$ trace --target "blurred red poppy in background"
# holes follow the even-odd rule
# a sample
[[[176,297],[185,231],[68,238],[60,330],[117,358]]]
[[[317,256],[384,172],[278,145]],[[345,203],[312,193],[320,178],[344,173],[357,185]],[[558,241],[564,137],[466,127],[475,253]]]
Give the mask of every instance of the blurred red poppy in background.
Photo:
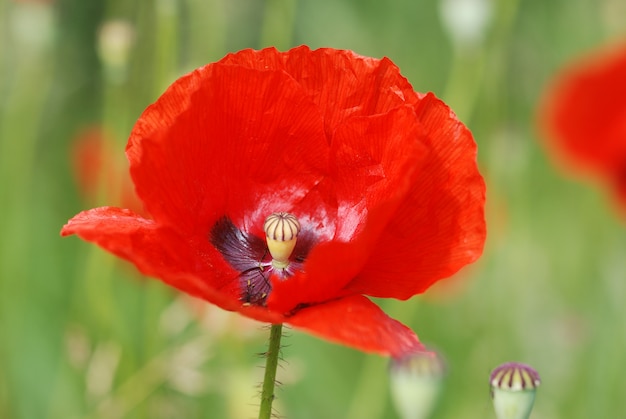
[[[541,133],[556,160],[575,173],[599,179],[613,190],[622,208],[626,211],[626,43],[597,50],[572,62],[556,74],[546,90],[538,112],[538,119]]]
[[[115,143],[101,126],[90,126],[79,131],[72,143],[72,159],[73,173],[78,185],[80,193],[86,202],[93,203],[103,199],[107,199],[118,205],[145,216],[142,204],[136,196],[127,171],[128,162],[115,151]]]
[[[130,136],[126,151],[136,192],[152,219],[146,219],[127,209],[102,207],[80,213],[63,226],[62,235],[76,234],[134,263],[143,274],[159,278],[171,286],[224,308],[264,322],[286,323],[315,335],[365,351],[398,357],[423,348],[413,331],[388,316],[365,296],[407,299],[479,258],[485,241],[484,205],[485,186],[476,164],[476,146],[469,131],[435,95],[416,93],[390,60],[363,57],[348,51],[299,47],[283,53],[273,49],[240,51],[180,78],[141,115]],[[281,260],[266,237],[285,244],[293,235],[294,247]],[[270,214],[278,214],[274,224],[263,225]]]

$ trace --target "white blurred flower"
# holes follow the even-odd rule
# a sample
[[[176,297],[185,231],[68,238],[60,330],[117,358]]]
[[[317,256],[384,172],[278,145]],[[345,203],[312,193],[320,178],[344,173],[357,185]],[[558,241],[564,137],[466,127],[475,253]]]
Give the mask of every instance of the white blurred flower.
[[[485,34],[488,25],[491,19],[493,10],[492,0],[442,0],[439,2],[441,19],[444,27],[446,29],[455,45],[462,48],[475,46],[481,43]]]
[[[190,342],[178,348],[172,355],[165,365],[166,369],[166,373],[170,386],[180,392],[192,396],[196,396],[204,394],[207,390],[208,386],[208,379],[202,370],[202,368],[213,355],[211,349],[212,343],[210,338],[202,338],[195,341]]]
[[[86,372],[86,389],[88,394],[95,399],[99,399],[112,391],[115,376],[121,357],[122,349],[117,343],[111,342],[102,342],[96,346],[89,363]]]
[[[126,78],[129,56],[135,42],[135,28],[132,23],[121,19],[105,21],[101,26],[98,32],[98,55],[103,65],[105,74],[108,80],[114,83],[122,83]]]
[[[78,370],[83,370],[89,361],[92,349],[92,345],[85,331],[79,325],[72,325],[66,330],[65,337],[65,348],[68,361],[72,366]]]
[[[50,47],[53,43],[54,38],[56,34],[55,29],[55,19],[53,11],[53,6],[51,2],[43,2],[29,1],[27,2],[20,2],[13,4],[9,11],[9,27],[11,36],[22,52],[36,52],[41,49]]]

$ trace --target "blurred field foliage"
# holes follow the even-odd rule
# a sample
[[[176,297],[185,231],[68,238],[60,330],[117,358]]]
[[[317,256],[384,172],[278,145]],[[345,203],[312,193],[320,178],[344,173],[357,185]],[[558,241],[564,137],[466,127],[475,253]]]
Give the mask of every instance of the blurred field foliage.
[[[248,418],[256,415],[262,361],[256,354],[264,350],[268,333],[262,325],[187,299],[154,280],[141,278],[131,266],[76,238],[61,239],[58,232],[66,220],[81,210],[98,205],[120,204],[109,177],[126,178],[124,148],[127,136],[140,113],[178,76],[236,50],[274,45],[282,49],[301,44],[351,49],[363,55],[391,57],[418,91],[432,91],[447,101],[473,132],[479,145],[479,161],[488,185],[488,241],[482,261],[409,302],[379,301],[388,313],[414,328],[425,343],[441,351],[449,368],[445,390],[433,418],[493,418],[487,383],[489,371],[501,362],[515,360],[532,364],[543,376],[532,418],[623,418],[626,362],[626,220],[619,220],[604,190],[566,178],[552,166],[536,137],[533,114],[540,92],[552,73],[571,57],[626,33],[626,4],[621,0],[470,0],[471,11],[486,5],[484,33],[470,40],[457,24],[452,30],[441,21],[443,2],[458,13],[461,0],[298,0],[3,0],[0,9],[0,419],[85,418]],[[397,418],[388,395],[387,361],[292,331],[285,342],[276,409],[289,419],[328,418],[367,419]],[[96,194],[81,193],[72,157],[80,132],[93,127],[106,135],[114,152]]]

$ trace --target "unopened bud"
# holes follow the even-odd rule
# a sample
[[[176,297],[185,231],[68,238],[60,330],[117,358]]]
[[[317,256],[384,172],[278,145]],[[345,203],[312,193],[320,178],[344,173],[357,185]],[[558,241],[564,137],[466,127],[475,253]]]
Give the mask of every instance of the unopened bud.
[[[501,365],[492,371],[490,376],[491,394],[497,419],[526,419],[529,417],[533,407],[536,389],[540,384],[540,378],[538,373],[534,369],[527,365],[513,362],[509,362]]]
[[[399,416],[403,419],[424,419],[429,418],[433,411],[440,394],[445,373],[445,367],[441,358],[434,352],[418,352],[399,359],[392,359],[390,367],[390,382],[392,399]]]

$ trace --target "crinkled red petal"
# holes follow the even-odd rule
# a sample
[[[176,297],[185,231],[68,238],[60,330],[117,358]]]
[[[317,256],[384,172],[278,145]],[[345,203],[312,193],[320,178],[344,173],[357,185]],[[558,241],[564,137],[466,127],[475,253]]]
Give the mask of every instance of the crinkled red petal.
[[[390,297],[405,299],[423,291],[438,280],[452,275],[463,266],[476,260],[482,254],[486,233],[484,216],[485,184],[477,169],[476,156],[476,145],[469,131],[456,117],[447,106],[429,93],[415,105],[417,115],[427,134],[422,140],[429,148],[430,153],[413,182],[410,191],[384,230],[371,257],[360,273],[346,288],[349,292],[360,293],[377,297]]]
[[[412,107],[405,106],[388,113],[369,117],[354,117],[338,127],[332,140],[330,174],[327,181],[332,182],[338,203],[338,217],[336,233],[333,242],[323,243],[314,248],[304,266],[305,273],[293,277],[286,281],[274,280],[272,292],[268,300],[268,308],[285,313],[301,303],[317,303],[335,298],[342,294],[342,288],[362,270],[368,259],[378,257],[371,252],[377,245],[382,232],[414,183],[416,174],[426,155],[426,148],[417,140],[422,132]]]
[[[302,309],[293,316],[287,319],[287,323],[296,328],[333,342],[338,343],[367,352],[374,353],[386,356],[401,357],[406,354],[425,350],[413,331],[396,320],[389,317],[375,304],[365,297],[356,295],[332,301]]]
[[[130,136],[127,152],[136,189],[150,214],[159,222],[186,233],[207,232],[221,216],[228,215],[236,224],[260,236],[264,218],[272,212],[288,210],[322,179],[328,164],[328,148],[324,137],[322,120],[319,111],[293,79],[279,71],[261,71],[219,64],[212,64],[194,71],[178,80],[152,105],[141,116]]]
[[[418,98],[410,84],[400,73],[399,68],[387,58],[379,59],[361,56],[351,51],[322,48],[312,51],[306,46],[301,46],[282,53],[270,47],[259,51],[245,50],[227,56],[220,62],[229,64],[259,69],[270,68],[282,69],[297,81],[323,113],[325,130],[328,138],[332,138],[335,129],[349,118],[359,116],[368,116],[387,112],[406,103],[413,103]]]

